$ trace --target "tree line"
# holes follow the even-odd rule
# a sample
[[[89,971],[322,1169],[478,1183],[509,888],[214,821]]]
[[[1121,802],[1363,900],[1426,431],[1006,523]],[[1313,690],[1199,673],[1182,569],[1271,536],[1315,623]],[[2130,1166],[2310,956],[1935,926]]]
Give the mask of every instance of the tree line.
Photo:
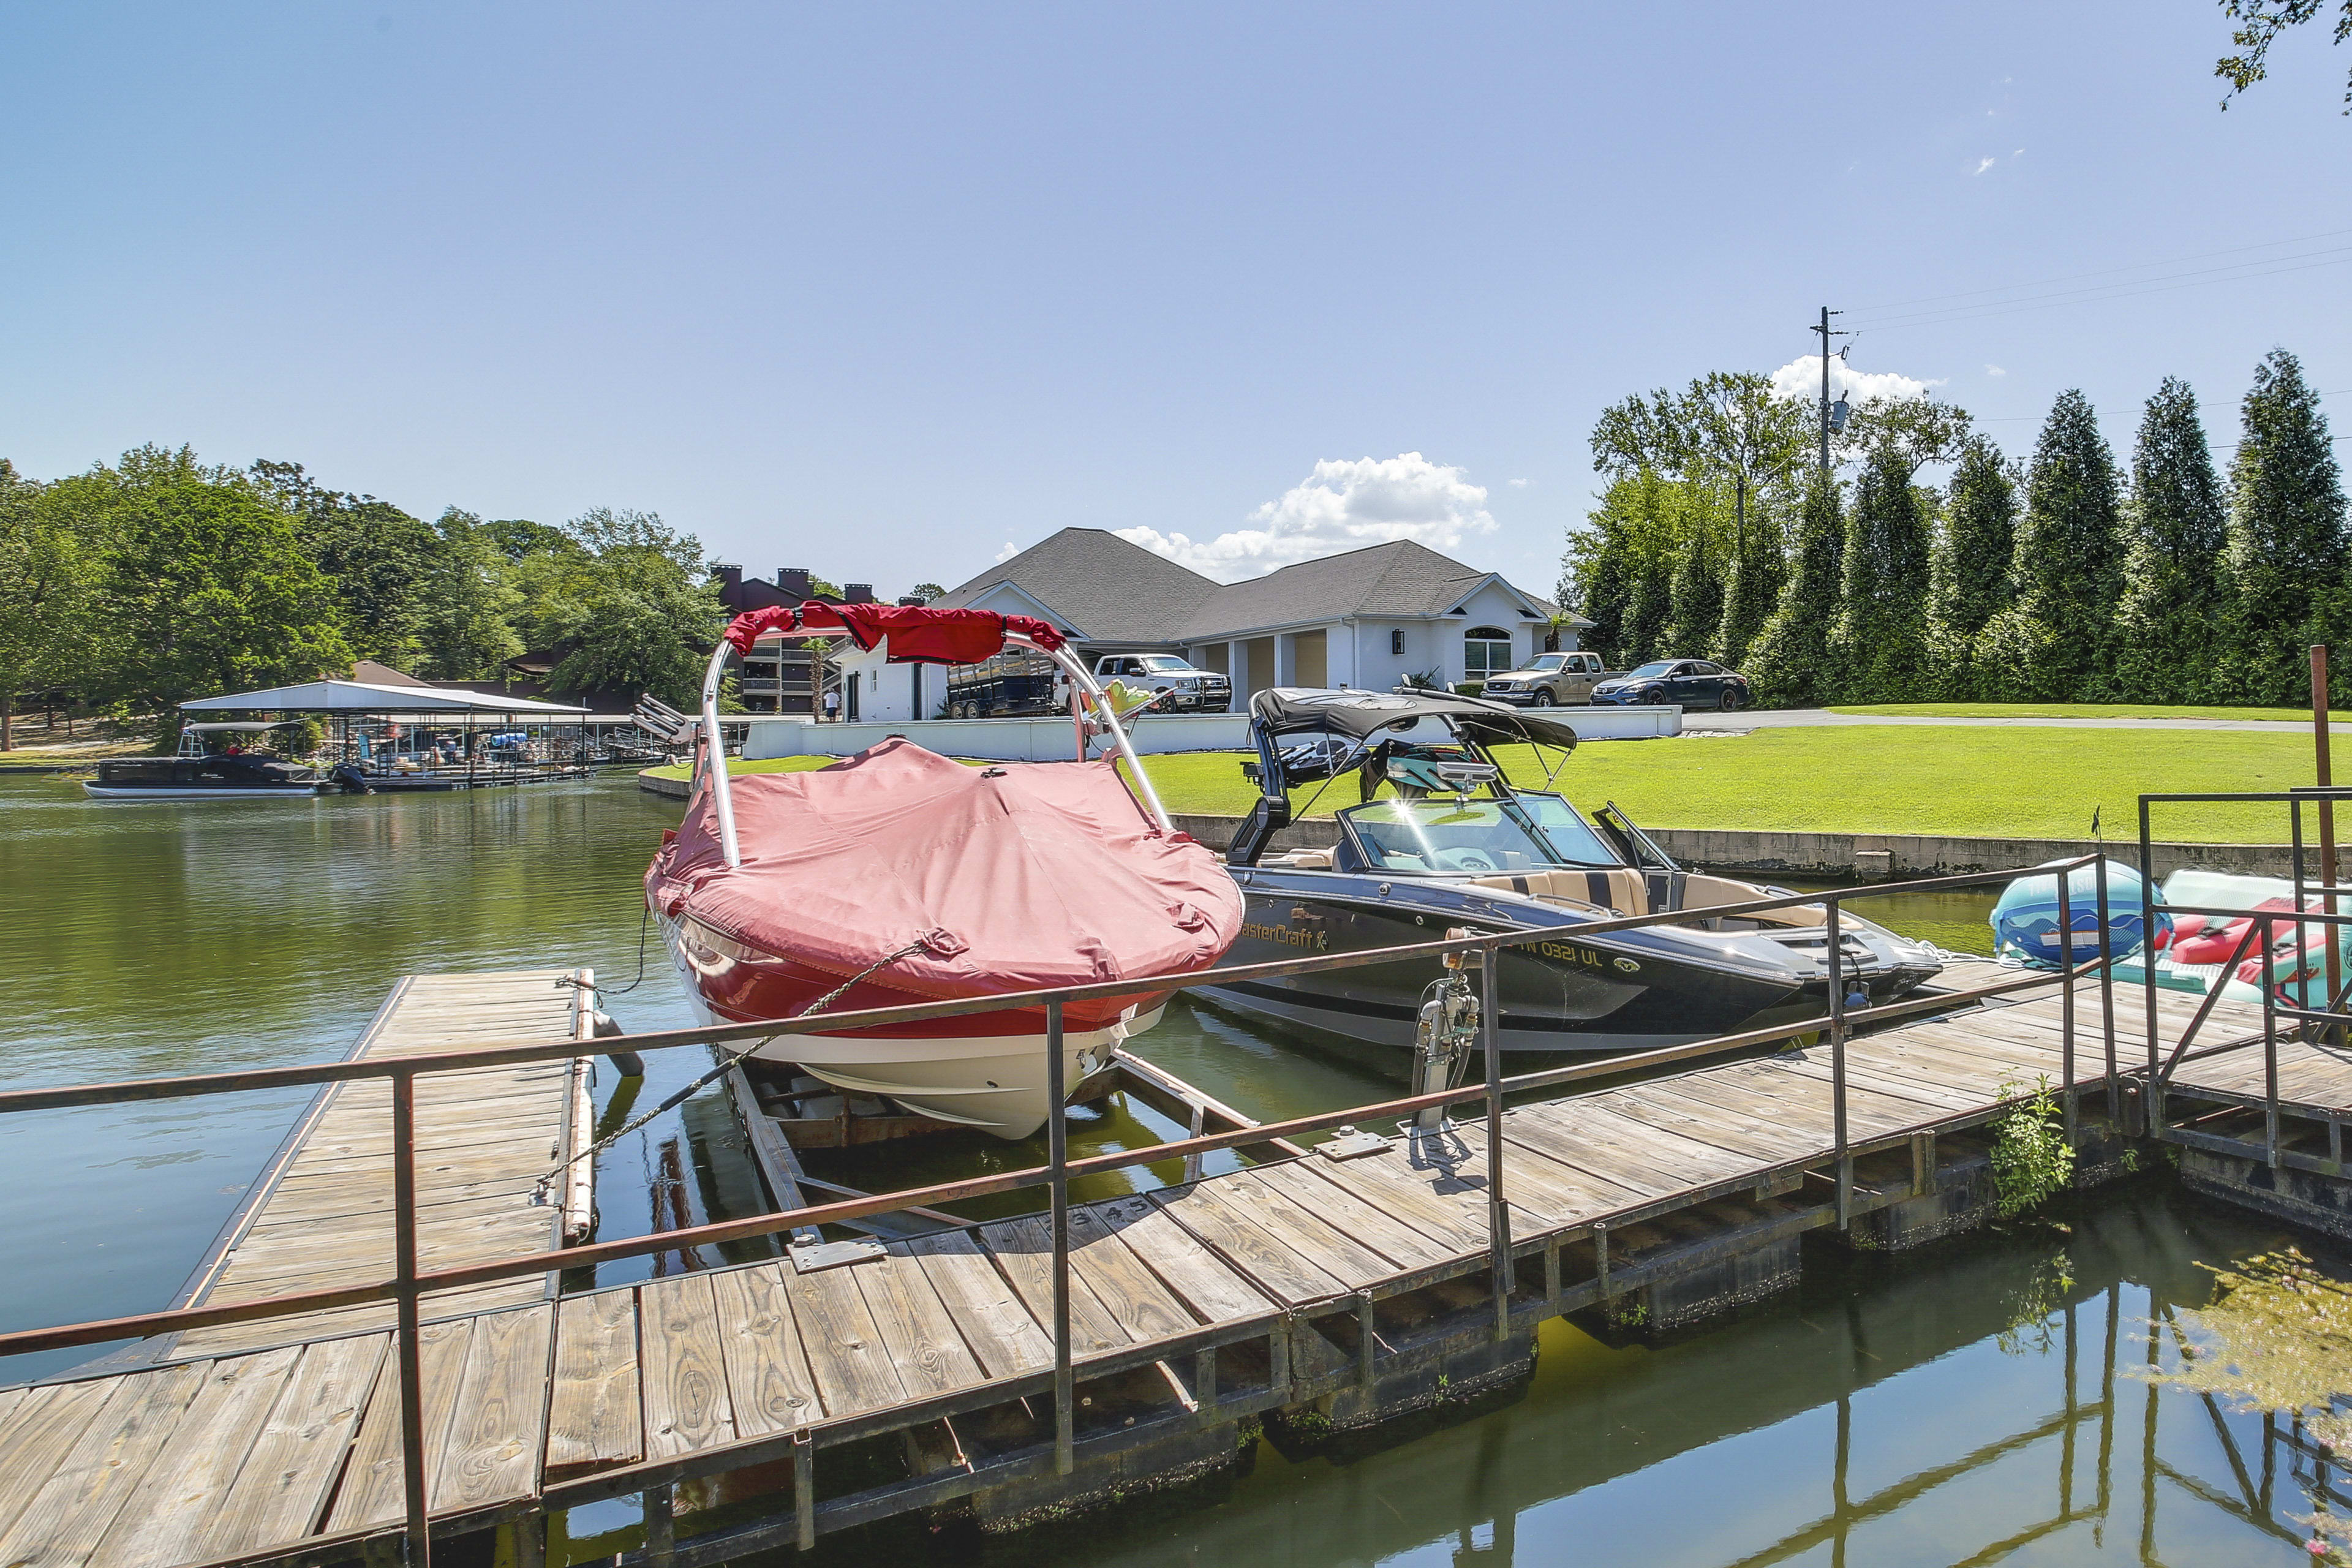
[[[347,674],[356,658],[372,658],[426,679],[488,681],[526,648],[560,654],[548,683],[557,695],[624,690],[688,701],[698,686],[704,654],[725,619],[699,542],[649,512],[597,507],[559,527],[517,519],[488,520],[452,506],[429,523],[383,500],[325,488],[297,463],[261,460],[243,468],[204,465],[191,450],[145,446],[76,476],[39,482],[0,458],[0,750],[13,743],[13,716],[29,703],[123,715],[167,713],[183,700]]]
[[[2010,460],[1961,408],[1932,397],[1866,403],[1833,438],[1832,472],[1822,473],[1815,405],[1776,395],[1767,376],[1727,372],[1627,400],[1604,412],[1591,438],[1596,469],[1611,476],[1600,505],[1570,533],[1559,594],[1594,624],[1581,640],[1621,668],[1655,658],[1708,657],[1744,670],[1761,702],[1786,706],[1929,700],[2294,704],[2307,700],[2307,646],[2352,639],[2352,547],[2338,465],[2321,404],[2294,356],[2281,348],[2263,357],[2242,402],[2239,443],[2218,468],[2191,387],[2168,376],[2146,404],[2127,465],[2116,457],[2081,391],[2058,396],[2026,461]],[[1941,485],[1921,482],[1928,467],[1945,470]],[[2352,699],[2352,668],[2335,695]]]

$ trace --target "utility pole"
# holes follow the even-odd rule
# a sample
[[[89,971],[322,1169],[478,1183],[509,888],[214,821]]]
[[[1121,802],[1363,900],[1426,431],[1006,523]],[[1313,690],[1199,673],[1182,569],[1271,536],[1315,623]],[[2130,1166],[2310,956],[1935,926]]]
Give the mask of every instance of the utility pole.
[[[1821,338],[1822,382],[1819,409],[1820,427],[1820,464],[1824,488],[1831,482],[1832,468],[1830,448],[1831,421],[1830,364],[1832,331],[1830,321],[1832,315],[1842,313],[1823,306],[1818,326],[1812,328]]]

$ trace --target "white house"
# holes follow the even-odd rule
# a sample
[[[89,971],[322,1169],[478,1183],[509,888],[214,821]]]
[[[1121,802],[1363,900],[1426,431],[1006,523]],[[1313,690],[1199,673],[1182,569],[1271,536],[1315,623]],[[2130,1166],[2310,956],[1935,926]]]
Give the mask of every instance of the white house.
[[[1232,679],[1237,709],[1256,690],[1276,686],[1389,689],[1414,675],[1452,685],[1515,667],[1548,647],[1572,648],[1588,622],[1491,573],[1477,570],[1411,542],[1394,542],[1292,565],[1244,583],[1223,585],[1101,529],[1068,528],[954,588],[936,603],[1034,616],[1057,626],[1088,658],[1109,652],[1178,652]],[[852,652],[840,658],[845,707],[866,721],[892,721],[936,714],[945,691],[944,671],[886,664],[882,651]]]

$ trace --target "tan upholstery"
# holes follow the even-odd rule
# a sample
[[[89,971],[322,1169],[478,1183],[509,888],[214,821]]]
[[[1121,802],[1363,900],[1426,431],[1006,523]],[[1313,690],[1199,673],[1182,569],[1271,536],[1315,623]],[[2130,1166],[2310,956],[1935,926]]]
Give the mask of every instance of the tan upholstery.
[[[1286,855],[1264,859],[1261,864],[1273,868],[1301,869],[1328,869],[1333,867],[1333,851],[1328,848],[1308,848],[1290,852]]]
[[[1646,912],[1646,900],[1641,875],[1622,868],[1585,870],[1551,869],[1487,875],[1470,879],[1475,885],[1523,893],[1550,900],[1572,903],[1634,915]]]

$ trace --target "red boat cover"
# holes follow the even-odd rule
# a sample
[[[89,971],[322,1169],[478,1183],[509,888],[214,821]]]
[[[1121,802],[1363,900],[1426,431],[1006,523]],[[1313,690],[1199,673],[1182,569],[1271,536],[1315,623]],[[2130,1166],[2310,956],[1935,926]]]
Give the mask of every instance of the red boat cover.
[[[723,635],[740,652],[748,653],[758,637],[770,630],[846,631],[862,650],[870,650],[887,636],[891,663],[977,664],[1001,651],[1007,630],[1019,632],[1049,651],[1063,646],[1061,632],[1044,620],[973,609],[936,609],[916,605],[831,603],[813,600],[797,606],[774,606],[736,616]]]
[[[647,871],[647,897],[663,914],[686,913],[751,947],[847,976],[920,937],[926,948],[888,966],[890,984],[940,999],[1194,971],[1213,964],[1238,935],[1244,913],[1240,891],[1214,854],[1189,836],[1161,834],[1129,794],[1111,762],[963,765],[898,738],[816,772],[738,775],[730,781],[742,865],[726,868],[709,790],[699,790],[675,837]]]

